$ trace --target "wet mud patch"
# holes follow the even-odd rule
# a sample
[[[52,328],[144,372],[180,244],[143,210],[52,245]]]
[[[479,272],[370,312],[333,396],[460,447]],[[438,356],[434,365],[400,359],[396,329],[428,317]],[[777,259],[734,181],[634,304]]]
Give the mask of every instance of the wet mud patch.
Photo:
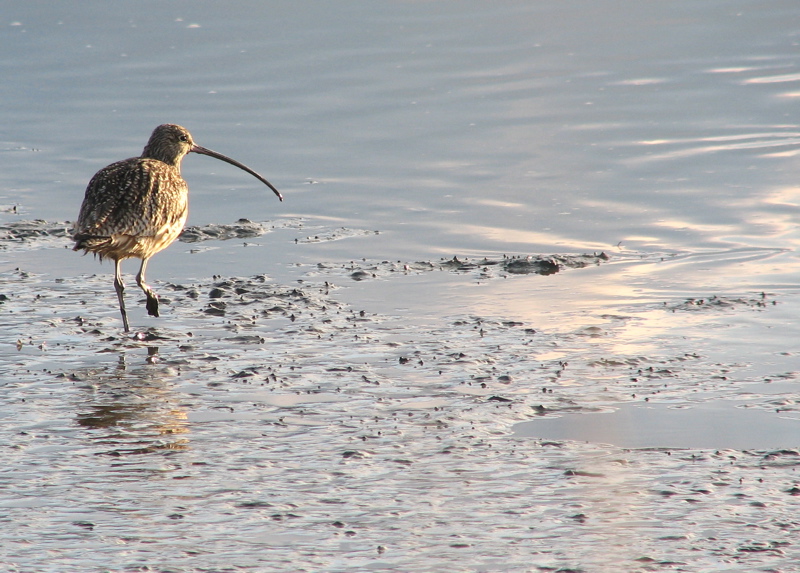
[[[345,571],[380,566],[402,570],[447,569],[461,560],[486,569],[580,569],[585,563],[630,571],[657,570],[677,561],[693,567],[714,558],[761,568],[799,557],[794,503],[800,454],[792,448],[765,451],[644,449],[634,450],[577,441],[512,437],[515,424],[556,415],[601,412],[621,402],[682,401],[742,392],[756,383],[742,363],[720,363],[675,344],[651,355],[626,353],[602,343],[618,339],[637,318],[635,313],[607,314],[599,326],[556,333],[513,317],[460,315],[423,327],[402,317],[374,314],[340,302],[333,282],[305,280],[294,285],[276,284],[266,276],[214,278],[190,284],[153,284],[162,297],[162,318],[147,318],[139,292],[127,290],[134,334],[121,332],[113,289],[106,275],[59,279],[18,271],[2,275],[6,298],[0,303],[3,393],[0,397],[6,475],[13,476],[15,497],[0,499],[9,527],[3,550],[7,562],[34,562],[44,546],[50,561],[88,570],[101,558],[111,570],[145,564],[174,569],[238,567]],[[620,547],[599,555],[595,541],[614,527]],[[761,391],[750,401],[767,407],[776,396]],[[743,536],[742,513],[761,524]],[[80,538],[82,545],[63,544],[64,535]],[[176,539],[191,551],[174,552]],[[791,372],[774,375],[791,384]]]
[[[179,237],[180,242],[191,243],[213,240],[225,240],[255,238],[279,229],[304,229],[304,221],[299,218],[287,218],[274,221],[254,222],[244,217],[231,224],[209,224],[200,226],[194,225],[186,227]]]
[[[25,220],[0,223],[0,249],[21,248],[47,248],[68,243],[72,240],[72,231],[73,223],[69,221],[59,222],[51,222],[43,220]],[[192,243],[210,240],[226,240],[258,237],[278,228],[302,228],[302,221],[298,219],[287,219],[276,222],[255,222],[242,218],[232,224],[213,224],[186,227],[178,239],[183,242]]]
[[[169,363],[173,360],[203,371],[209,363],[224,381],[274,380],[276,363],[288,365],[298,374],[285,373],[285,379],[300,385],[299,391],[341,391],[340,379],[355,378],[357,388],[375,386],[400,378],[411,395],[421,391],[427,398],[432,388],[446,394],[522,406],[525,414],[575,409],[575,403],[592,411],[599,406],[628,400],[685,399],[688,392],[714,392],[741,386],[747,362],[714,363],[700,351],[681,352],[680,344],[662,346],[663,352],[652,355],[613,354],[597,342],[616,339],[637,317],[603,314],[604,324],[557,333],[513,319],[470,315],[451,317],[435,326],[417,326],[397,317],[366,312],[337,301],[335,283],[302,281],[293,287],[274,283],[266,276],[215,278],[207,282],[188,284],[165,283],[157,287],[163,311],[161,319],[147,317],[143,308],[144,296],[134,287],[125,291],[135,331],[128,335],[121,332],[115,295],[105,275],[53,280],[20,270],[3,274],[4,289],[0,296],[0,309],[4,316],[4,341],[22,363],[60,359],[85,361],[85,355],[139,355],[146,364]],[[718,307],[769,309],[762,299],[711,299],[735,301]],[[794,379],[794,372],[777,372],[768,379]],[[763,381],[749,375],[744,382]],[[69,377],[73,374],[63,368],[59,373]]]
[[[210,224],[203,226],[187,226],[183,231],[179,237],[179,241],[190,243],[198,242],[208,240],[223,240],[249,238],[258,237],[268,232],[268,227],[262,223],[256,223],[247,219],[241,218],[234,224],[227,225],[223,224]]]
[[[0,250],[8,251],[23,250],[34,248],[46,248],[61,247],[71,240],[71,230],[73,225],[70,221],[60,222],[50,222],[43,220],[29,220],[25,221],[15,221],[0,223]]]
[[[340,277],[344,276],[356,281],[386,277],[398,274],[416,274],[434,271],[447,271],[460,274],[469,274],[481,279],[492,279],[518,275],[552,275],[563,269],[577,269],[592,265],[598,265],[610,259],[605,253],[577,255],[544,255],[506,256],[495,259],[485,258],[475,259],[454,257],[441,259],[437,261],[417,261],[413,262],[391,261],[351,261],[347,263],[318,263],[314,271],[307,273],[312,277],[328,274]]]
[[[244,217],[230,224],[221,224],[191,225],[186,227],[179,237],[180,242],[193,243],[217,240],[249,239],[256,238],[278,229],[315,230],[317,234],[295,239],[295,243],[317,243],[378,234],[380,232],[346,228],[329,229],[321,227],[310,227],[300,218],[286,218],[273,221],[255,222]],[[73,223],[69,221],[57,222],[40,220],[0,222],[0,249],[12,250],[59,247],[71,241]],[[0,212],[16,213],[16,207],[0,208]]]
[[[739,308],[744,308],[763,309],[770,305],[777,305],[778,301],[770,294],[763,292],[758,295],[753,297],[729,297],[713,295],[707,298],[690,298],[678,303],[664,303],[665,307],[673,312],[684,311],[712,311],[716,310],[721,311]]]
[[[295,242],[308,244],[334,241],[354,237],[363,237],[381,234],[379,231],[357,229],[353,229],[341,227],[333,230],[322,230],[317,234],[296,239]]]

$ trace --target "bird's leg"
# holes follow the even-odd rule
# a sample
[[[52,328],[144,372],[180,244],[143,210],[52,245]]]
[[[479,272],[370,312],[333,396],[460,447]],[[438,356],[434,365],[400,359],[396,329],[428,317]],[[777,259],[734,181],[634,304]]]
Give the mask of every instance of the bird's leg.
[[[158,297],[154,291],[145,283],[145,271],[148,259],[143,257],[140,269],[136,277],[137,284],[144,292],[147,298],[146,307],[149,315],[159,317],[159,313],[158,309],[159,305],[158,301]]]
[[[129,327],[126,310],[125,308],[123,294],[125,288],[122,281],[121,272],[120,260],[115,260],[115,274],[114,285],[118,298],[121,315],[123,322],[124,331],[129,333]]]

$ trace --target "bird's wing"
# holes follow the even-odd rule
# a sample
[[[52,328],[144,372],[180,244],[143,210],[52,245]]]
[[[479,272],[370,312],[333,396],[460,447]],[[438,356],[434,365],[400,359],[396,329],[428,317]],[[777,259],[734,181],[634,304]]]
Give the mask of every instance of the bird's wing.
[[[120,235],[139,237],[149,237],[155,235],[164,225],[173,224],[185,216],[187,208],[187,186],[177,170],[157,160],[136,158],[130,158],[110,165],[101,170],[90,180],[75,228],[75,237],[110,237]]]

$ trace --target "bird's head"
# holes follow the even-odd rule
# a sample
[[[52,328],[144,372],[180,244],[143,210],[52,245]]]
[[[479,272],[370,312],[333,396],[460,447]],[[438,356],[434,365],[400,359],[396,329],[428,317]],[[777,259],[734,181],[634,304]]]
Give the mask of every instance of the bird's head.
[[[155,159],[174,166],[179,166],[182,159],[187,154],[195,147],[192,137],[188,130],[181,126],[173,124],[162,124],[155,128],[151,135],[149,140],[142,153],[142,157]]]

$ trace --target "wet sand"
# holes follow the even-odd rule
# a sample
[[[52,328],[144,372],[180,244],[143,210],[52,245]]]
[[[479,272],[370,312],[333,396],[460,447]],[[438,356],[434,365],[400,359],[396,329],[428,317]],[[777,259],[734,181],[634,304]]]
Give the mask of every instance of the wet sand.
[[[614,260],[606,254],[417,262],[327,262],[297,267],[295,284],[278,284],[267,276],[217,277],[185,284],[153,282],[162,298],[162,318],[146,317],[138,291],[127,289],[134,333],[123,335],[109,273],[68,277],[19,270],[4,272],[2,300],[5,391],[0,408],[7,447],[5,473],[16,493],[2,503],[5,520],[17,525],[6,533],[4,559],[24,572],[44,549],[63,568],[92,570],[101,559],[111,571],[156,565],[158,570],[521,570],[592,566],[647,571],[686,567],[699,571],[720,560],[748,569],[799,558],[793,545],[798,449],[724,450],[618,446],[514,432],[519,423],[565,415],[613,410],[620,403],[709,403],[721,395],[746,395],[748,408],[797,412],[798,394],[769,395],[749,392],[757,380],[742,379],[743,364],[722,364],[679,341],[666,341],[655,355],[598,355],[595,342],[621,336],[634,314],[608,316],[606,325],[565,332],[540,327],[517,316],[456,315],[433,323],[366,311],[347,302],[366,283],[380,284],[386,296],[414,287],[413,278],[430,275],[452,284],[552,280],[553,264],[573,277]],[[765,319],[785,302],[767,293],[738,298],[718,296],[658,304],[639,312],[704,317],[684,320],[683,333]],[[4,239],[3,246],[43,250],[61,236],[63,225],[31,222],[14,228],[29,229],[29,239]],[[238,239],[254,224],[239,222],[224,228]],[[518,273],[540,260],[547,261],[546,272]],[[197,229],[186,234],[194,241],[203,234]]]

